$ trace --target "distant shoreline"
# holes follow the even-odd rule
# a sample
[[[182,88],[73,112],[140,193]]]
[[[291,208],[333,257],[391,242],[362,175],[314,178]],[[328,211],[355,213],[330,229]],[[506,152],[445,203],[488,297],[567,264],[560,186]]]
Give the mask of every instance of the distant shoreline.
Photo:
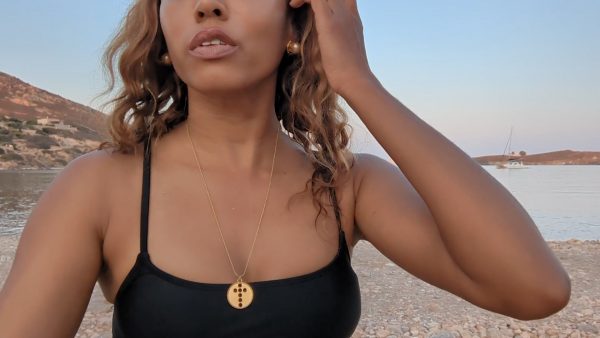
[[[472,157],[471,158],[483,166],[494,166],[498,164],[505,163],[510,159],[515,159],[518,161],[522,161],[524,165],[531,166],[538,166],[563,165],[567,166],[578,165],[600,165],[600,152],[590,151],[581,151],[564,150],[560,151],[520,156],[518,155],[491,155]],[[0,172],[16,171],[35,171],[44,170],[53,171],[51,170],[59,171],[65,168],[65,166],[59,167],[32,167],[30,163],[26,166],[0,167]]]
[[[518,154],[504,155],[493,155],[474,157],[472,158],[482,165],[494,165],[502,163],[506,163],[509,159],[514,159],[518,161],[522,161],[524,165],[600,165],[600,152],[592,151],[584,151],[562,150],[558,151],[535,154],[527,154],[523,151],[523,155]]]
[[[0,168],[0,172],[24,172],[45,171],[60,171],[66,167],[54,167],[52,168]],[[533,166],[595,166],[600,165],[600,163],[585,163],[581,164],[577,163],[562,163],[558,164],[552,163],[546,164],[532,163],[528,163],[524,161],[524,165]],[[501,162],[495,163],[482,163],[475,158],[472,159],[476,160],[481,166],[494,166]]]
[[[0,172],[8,172],[12,171],[14,172],[31,171],[59,171],[65,168],[66,167],[56,167],[52,168],[0,168]]]

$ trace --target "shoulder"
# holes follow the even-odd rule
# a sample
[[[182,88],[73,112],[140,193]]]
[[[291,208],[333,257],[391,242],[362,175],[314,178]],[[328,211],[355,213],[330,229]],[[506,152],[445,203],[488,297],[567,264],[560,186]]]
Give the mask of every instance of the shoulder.
[[[98,174],[103,172],[103,170],[107,169],[117,154],[112,153],[109,149],[103,149],[101,150],[95,149],[79,156],[71,160],[61,172],[61,176],[67,176],[91,174]]]
[[[414,189],[409,181],[395,163],[384,159],[376,155],[368,153],[354,153],[355,162],[352,169],[354,196],[355,205],[354,209],[356,226],[359,239],[366,239],[360,226],[360,220],[366,217],[364,215],[373,215],[382,205],[387,203],[392,199],[399,202],[394,208],[399,209],[398,205],[412,205],[410,200]]]
[[[98,178],[116,178],[115,175],[137,161],[142,159],[143,153],[143,144],[137,144],[132,153],[123,153],[115,151],[111,148],[95,149],[83,154],[69,162],[67,166],[62,170],[66,173],[74,173],[86,175],[97,175]],[[94,181],[98,183],[99,179]]]
[[[110,149],[95,149],[79,156],[70,161],[59,173],[52,182],[51,184],[57,186],[58,191],[68,190],[79,198],[94,206],[94,213],[99,234],[103,239],[107,229],[110,212],[110,201],[115,187],[119,186],[119,182],[123,182],[123,175],[135,172],[136,158],[142,157],[141,152],[137,151],[131,154],[126,154],[114,152]]]
[[[374,176],[383,175],[392,171],[400,171],[397,165],[376,155],[368,153],[354,153],[353,156],[355,160],[353,168],[352,168],[354,180],[355,196],[357,195],[363,181],[364,180]]]
[[[78,184],[78,186],[93,187],[100,187],[105,186],[105,183],[118,172],[118,168],[127,164],[136,155],[130,154],[125,154],[114,152],[109,149],[95,149],[79,156],[70,161],[59,174],[57,178],[66,179]]]

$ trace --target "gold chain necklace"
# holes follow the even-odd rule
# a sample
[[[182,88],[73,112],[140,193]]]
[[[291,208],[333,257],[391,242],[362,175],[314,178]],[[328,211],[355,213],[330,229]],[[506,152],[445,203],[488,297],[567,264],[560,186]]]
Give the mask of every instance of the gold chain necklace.
[[[243,273],[238,275],[233,264],[222,233],[218,219],[216,215],[210,194],[204,176],[203,171],[197,156],[195,147],[190,135],[189,121],[186,125],[188,137],[194,153],[195,160],[200,171],[213,214],[230,263],[234,274],[238,278],[229,287],[226,294],[227,302],[233,307],[237,309],[243,309],[247,307],[252,303],[254,296],[254,292],[250,284],[243,281],[242,277],[246,274],[247,267],[254,248],[254,245],[259,231],[270,190],[276,154],[279,135],[279,131],[277,132],[269,184],[263,208],[261,213],[257,230],[255,234],[253,243]]]

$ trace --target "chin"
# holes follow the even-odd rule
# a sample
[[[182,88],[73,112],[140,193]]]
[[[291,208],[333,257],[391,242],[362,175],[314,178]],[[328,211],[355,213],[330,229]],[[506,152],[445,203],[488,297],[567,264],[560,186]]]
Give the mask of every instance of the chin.
[[[185,72],[185,74],[189,74],[193,76],[187,75],[185,81],[189,86],[200,92],[225,92],[246,91],[263,85],[271,80],[276,80],[276,73],[271,74],[267,66],[254,64],[254,67],[248,66],[235,65],[231,63],[224,63],[222,64],[212,64],[200,65],[192,71]]]
[[[192,81],[188,82],[188,86],[193,88],[197,91],[202,92],[228,92],[241,91],[257,85],[256,82],[245,80],[230,73],[226,74],[195,77]]]

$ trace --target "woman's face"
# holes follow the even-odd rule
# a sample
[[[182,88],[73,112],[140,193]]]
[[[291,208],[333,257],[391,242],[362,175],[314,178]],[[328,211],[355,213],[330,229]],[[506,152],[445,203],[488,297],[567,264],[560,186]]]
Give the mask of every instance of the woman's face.
[[[290,8],[287,0],[162,0],[160,7],[160,23],[166,41],[169,54],[178,75],[188,86],[200,91],[224,91],[248,88],[267,78],[275,75],[288,41],[294,38],[289,13]],[[191,55],[189,45],[193,37],[201,30],[217,27],[221,29],[238,45],[233,53],[221,58],[208,60]]]

